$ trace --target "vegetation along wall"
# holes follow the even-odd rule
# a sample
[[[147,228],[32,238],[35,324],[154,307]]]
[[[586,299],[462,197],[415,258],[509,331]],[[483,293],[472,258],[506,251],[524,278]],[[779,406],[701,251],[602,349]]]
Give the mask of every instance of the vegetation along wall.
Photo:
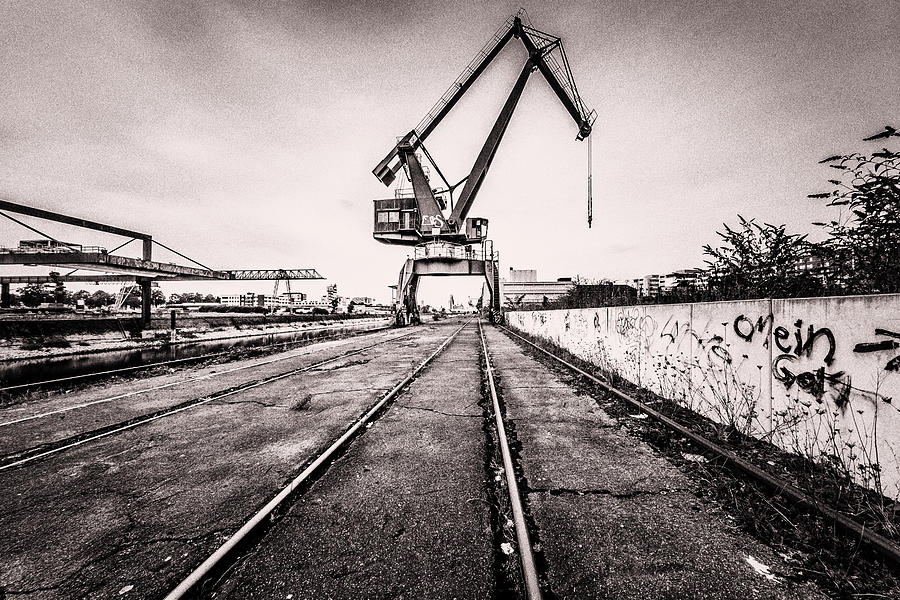
[[[506,314],[510,327],[552,343],[609,373],[618,375],[724,425],[730,425],[744,433],[769,440],[784,449],[832,465],[849,473],[856,481],[893,498],[900,493],[900,294],[746,301],[512,312]]]

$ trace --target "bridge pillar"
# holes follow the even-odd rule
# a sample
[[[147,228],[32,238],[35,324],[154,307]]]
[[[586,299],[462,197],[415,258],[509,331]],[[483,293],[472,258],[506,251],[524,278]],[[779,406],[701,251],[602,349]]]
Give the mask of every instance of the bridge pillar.
[[[143,328],[149,325],[151,321],[151,279],[140,278],[136,281],[140,285],[141,293],[141,322]]]
[[[9,308],[11,305],[10,283],[2,283],[0,286],[0,308]]]

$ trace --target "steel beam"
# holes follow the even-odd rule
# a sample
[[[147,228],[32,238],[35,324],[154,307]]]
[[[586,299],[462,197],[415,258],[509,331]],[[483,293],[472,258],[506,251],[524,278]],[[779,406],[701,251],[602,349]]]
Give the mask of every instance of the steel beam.
[[[318,273],[316,269],[310,268],[302,268],[300,269],[260,269],[238,270],[227,270],[221,271],[228,275],[227,279],[234,280],[304,280],[304,279],[317,280],[326,279]]]
[[[151,235],[75,217],[36,208],[0,199],[0,210],[3,210],[34,217],[117,235],[145,240],[145,250],[147,246],[146,242],[152,239]]]
[[[413,273],[419,276],[486,275],[485,261],[476,259],[461,259],[438,257],[440,258],[418,259],[413,260]]]
[[[125,273],[137,276],[188,276],[200,279],[230,279],[229,275],[224,272],[179,265],[111,255],[104,252],[24,252],[14,251],[0,252],[0,265],[40,265],[76,268],[85,268],[116,273]]]
[[[451,226],[460,227],[473,203],[476,195],[481,186],[497,150],[530,75],[535,67],[533,61],[529,58],[520,74],[488,137],[485,142],[467,179],[465,185],[449,219]]]
[[[127,275],[96,274],[98,275],[59,275],[55,276],[47,275],[30,275],[0,276],[0,284],[36,284],[64,282],[100,283],[109,282],[134,282],[136,277]],[[166,277],[166,281],[175,280],[178,278],[172,278]]]
[[[139,278],[137,282],[140,286],[141,296],[141,320],[143,325],[146,326],[151,323],[151,280],[146,278]]]
[[[319,280],[326,279],[314,269],[287,269],[273,270],[241,270],[219,271],[219,273],[225,273],[227,277],[216,279],[186,275],[159,275],[147,274],[145,278],[165,281],[176,281],[255,280],[267,281],[276,280]],[[132,282],[136,280],[136,275],[99,273],[94,275],[26,275],[0,276],[0,284],[22,284],[68,282],[93,283],[124,282]]]

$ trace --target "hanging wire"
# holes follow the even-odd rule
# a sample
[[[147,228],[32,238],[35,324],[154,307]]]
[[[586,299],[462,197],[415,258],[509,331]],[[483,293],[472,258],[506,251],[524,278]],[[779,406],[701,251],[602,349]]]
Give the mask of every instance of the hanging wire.
[[[154,239],[153,238],[152,242],[173,253],[205,269],[212,271],[213,269],[169,247]]]
[[[591,228],[592,220],[592,141],[592,136],[587,136],[587,219],[588,227]]]
[[[129,244],[137,238],[132,238],[127,241],[113,249],[107,251],[107,254],[111,254]],[[76,268],[65,274],[63,277],[67,277],[82,269],[80,268]]]

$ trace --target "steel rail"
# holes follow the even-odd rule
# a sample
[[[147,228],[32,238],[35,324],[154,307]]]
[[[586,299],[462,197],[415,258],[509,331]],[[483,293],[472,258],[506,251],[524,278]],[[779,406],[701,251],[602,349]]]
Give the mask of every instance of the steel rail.
[[[485,369],[487,376],[497,431],[504,467],[509,498],[513,516],[520,559],[526,590],[528,600],[542,600],[542,595],[533,553],[513,464],[509,448],[502,414],[495,386],[490,357],[482,327],[479,320],[479,330],[485,362]]]
[[[435,351],[424,360],[398,384],[389,391],[358,419],[336,440],[264,506],[259,510],[239,529],[168,594],[163,600],[177,600],[185,597],[226,559],[234,550],[243,541],[270,517],[274,511],[283,505],[299,487],[325,464],[392,399],[400,393],[414,378],[444,350],[471,321],[467,321],[453,332]]]
[[[130,420],[120,425],[111,425],[112,429],[105,428],[77,435],[68,442],[64,439],[54,442],[63,444],[44,451],[31,454],[28,452],[35,452],[40,446],[24,450],[14,455],[27,455],[18,460],[0,465],[0,472],[32,461],[62,452],[66,450],[134,428],[238,393],[290,377],[339,360],[359,354],[374,347],[399,339],[407,337],[412,334],[394,337],[305,366],[260,380],[244,384],[184,403],[172,408],[149,414]],[[273,360],[230,370],[232,371],[255,367],[277,361]],[[182,381],[150,389],[160,389],[186,383]],[[130,395],[125,394],[108,400],[109,401]],[[209,376],[202,376],[194,380],[209,378]],[[47,414],[56,414],[62,411]],[[276,360],[284,360],[283,357]]]
[[[245,347],[234,348],[218,352],[133,366],[81,374],[66,377],[14,385],[0,388],[0,393],[48,385],[54,385],[69,381],[98,377],[139,370],[194,361],[199,361],[229,354],[242,349],[251,350],[273,348],[281,345],[288,346],[308,342],[312,342],[330,338],[331,334],[318,337]],[[267,333],[215,338],[200,340],[194,343],[208,343],[284,334],[295,333],[290,331],[278,333]],[[120,348],[105,351],[77,354],[57,355],[61,358],[92,356],[101,356],[108,353],[144,350],[140,348]],[[329,326],[324,326],[302,330],[297,330],[296,333],[329,332]],[[383,327],[361,331],[359,336],[348,337],[360,337],[364,334],[371,333],[376,333],[391,329],[390,325]],[[7,423],[0,423],[1,428]],[[46,358],[57,358],[52,355]]]
[[[737,470],[764,484],[778,493],[783,494],[797,504],[811,509],[832,522],[847,533],[857,536],[863,541],[896,564],[900,564],[900,547],[892,541],[836,510],[823,504],[813,497],[786,481],[765,471],[729,450],[707,439],[647,405],[567,361],[557,356],[504,326],[500,326],[504,331],[517,338],[591,381],[600,387],[669,427],[706,450],[725,459]]]

